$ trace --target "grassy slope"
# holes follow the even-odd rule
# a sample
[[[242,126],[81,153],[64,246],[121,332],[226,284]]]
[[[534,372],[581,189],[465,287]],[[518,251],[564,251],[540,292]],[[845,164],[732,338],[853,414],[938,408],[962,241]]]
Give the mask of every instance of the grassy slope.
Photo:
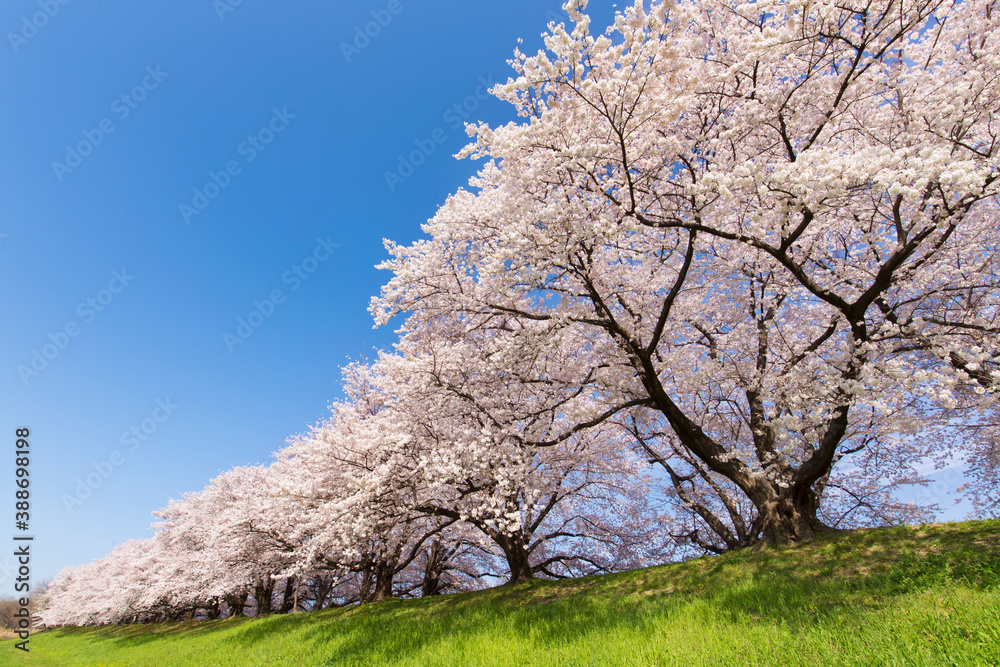
[[[0,665],[213,665],[805,665],[1000,665],[1000,520],[852,532],[802,547],[757,554],[739,553],[625,573],[560,582],[540,581],[516,587],[419,600],[393,601],[360,607],[266,618],[152,626],[67,629],[34,635],[28,658],[5,641],[0,653]]]

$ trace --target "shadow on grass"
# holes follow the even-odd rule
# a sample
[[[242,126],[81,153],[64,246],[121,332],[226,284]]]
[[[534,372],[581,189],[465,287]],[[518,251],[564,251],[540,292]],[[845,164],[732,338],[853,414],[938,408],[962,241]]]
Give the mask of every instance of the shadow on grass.
[[[393,600],[351,608],[249,619],[113,628],[60,630],[67,636],[90,634],[95,641],[107,640],[123,648],[173,642],[216,633],[238,653],[260,649],[279,636],[286,636],[332,662],[357,660],[358,656],[380,656],[385,661],[412,655],[435,645],[454,646],[457,638],[467,644],[480,634],[491,633],[493,642],[506,633],[527,639],[540,649],[578,641],[586,635],[612,636],[621,632],[649,631],[665,617],[690,613],[692,600],[701,601],[701,611],[722,622],[777,624],[796,630],[811,626],[840,623],[905,594],[942,585],[959,585],[980,588],[1000,586],[1000,521],[850,532],[824,537],[805,547],[771,550],[756,554],[742,552],[629,572],[564,581],[534,581],[519,586],[415,600]]]
[[[121,626],[77,627],[60,628],[51,632],[54,637],[69,637],[87,639],[109,643],[117,649],[124,649],[159,643],[169,644],[179,640],[190,639],[241,625],[255,620],[251,618],[207,621],[194,621],[164,624],[145,624]]]
[[[586,635],[612,636],[620,631],[650,630],[654,619],[684,613],[691,599],[701,598],[720,621],[782,625],[795,632],[819,625],[838,626],[867,609],[875,609],[897,597],[941,586],[962,586],[983,589],[1000,585],[1000,521],[990,527],[953,525],[933,529],[906,527],[885,531],[859,531],[825,537],[806,547],[738,554],[617,575],[562,582],[534,582],[511,589],[488,592],[490,597],[470,596],[454,605],[421,606],[397,602],[395,610],[371,608],[352,624],[308,628],[307,637],[332,645],[331,662],[377,650],[386,656],[404,656],[457,636],[468,638],[499,624],[517,636],[530,637],[541,648],[572,642]]]
[[[745,559],[743,576],[707,593],[706,598],[731,621],[749,618],[758,621],[785,624],[794,630],[818,623],[838,621],[866,609],[878,607],[899,597],[941,587],[962,587],[984,590],[1000,586],[1000,522],[979,522],[975,528],[965,524],[943,524],[932,528],[911,526],[880,530],[854,531],[846,535],[823,538],[804,548],[763,552]]]

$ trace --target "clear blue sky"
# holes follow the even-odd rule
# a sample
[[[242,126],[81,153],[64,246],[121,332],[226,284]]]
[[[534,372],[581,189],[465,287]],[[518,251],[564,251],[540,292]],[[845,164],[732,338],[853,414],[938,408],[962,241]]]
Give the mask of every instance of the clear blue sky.
[[[0,309],[0,434],[10,455],[0,458],[0,521],[0,540],[7,544],[13,530],[14,428],[30,427],[35,579],[50,578],[62,567],[91,561],[129,538],[149,535],[150,512],[235,465],[267,461],[288,437],[326,415],[327,402],[339,396],[339,367],[394,342],[392,327],[373,331],[367,303],[389,276],[373,267],[384,258],[383,236],[407,244],[420,235],[419,225],[474,172],[477,163],[451,158],[467,142],[459,117],[498,123],[513,119],[511,108],[483,94],[483,82],[507,80],[511,54],[520,36],[525,52],[537,50],[546,22],[560,12],[560,1],[368,0],[350,3],[183,0],[168,3],[65,0],[7,0],[0,9],[0,138]],[[613,4],[596,0],[591,7],[595,26],[608,25]],[[0,557],[0,594],[9,593],[9,558]],[[424,147],[411,173],[398,162]]]

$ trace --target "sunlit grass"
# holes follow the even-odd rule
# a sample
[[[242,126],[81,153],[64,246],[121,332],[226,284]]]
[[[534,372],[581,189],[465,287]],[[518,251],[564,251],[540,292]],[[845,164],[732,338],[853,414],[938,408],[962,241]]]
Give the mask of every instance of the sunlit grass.
[[[804,547],[753,554],[740,553],[612,575],[560,582],[536,581],[522,586],[420,600],[395,601],[311,614],[169,625],[67,629],[34,635],[27,659],[7,641],[0,665],[125,665],[165,667],[184,665],[782,665],[1000,665],[1000,520],[863,531],[824,538]]]

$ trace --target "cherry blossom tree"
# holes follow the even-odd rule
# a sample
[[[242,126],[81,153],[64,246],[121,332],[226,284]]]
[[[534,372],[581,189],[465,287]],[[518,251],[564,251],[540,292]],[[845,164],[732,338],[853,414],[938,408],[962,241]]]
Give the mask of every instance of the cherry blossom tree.
[[[188,494],[153,514],[161,520],[153,524],[156,533],[151,539],[126,542],[93,564],[65,570],[55,580],[41,617],[46,624],[91,624],[159,621],[243,615],[245,610],[253,609],[256,615],[290,612],[297,601],[299,579],[282,575],[294,561],[295,544],[289,541],[292,533],[283,515],[272,511],[273,472],[265,466],[235,468],[215,478],[203,491]],[[309,585],[304,595],[328,595],[333,583],[311,572],[305,572]]]
[[[637,439],[654,448],[655,458],[681,460],[722,481],[754,509],[745,542],[796,543],[827,529],[820,503],[831,488],[868,498],[887,492],[872,475],[831,477],[832,471],[860,453],[897,466],[888,486],[919,478],[908,465],[966,443],[922,439],[922,423],[944,418],[961,392],[991,406],[998,376],[998,110],[1000,106],[1000,13],[992,2],[891,1],[855,7],[829,2],[654,2],[648,11],[641,0],[620,14],[605,35],[592,36],[583,0],[566,3],[574,28],[551,25],[544,51],[512,61],[519,77],[493,90],[529,120],[500,127],[469,126],[475,141],[461,155],[489,159],[468,190],[456,192],[424,228],[430,238],[403,248],[387,242],[394,276],[371,306],[379,324],[406,313],[405,334],[432,338],[442,318],[459,318],[470,332],[490,328],[512,375],[561,385],[575,408],[528,403],[525,410],[566,420],[562,435],[524,436],[524,443],[548,448],[628,412],[642,413]]]
[[[134,575],[147,572],[142,566],[150,562],[151,550],[150,540],[131,540],[113,549],[108,556],[88,564],[62,570],[53,581],[45,599],[44,608],[37,613],[41,626],[72,625],[87,625],[119,623],[143,613],[148,590],[142,578]]]
[[[407,553],[402,563],[409,564],[424,545],[439,542],[438,530],[450,535],[464,526],[480,533],[478,538],[465,532],[450,545],[463,543],[500,551],[507,566],[509,581],[517,582],[540,573],[556,577],[580,567],[592,571],[626,566],[620,552],[610,559],[607,550],[628,540],[625,521],[611,526],[602,514],[630,505],[621,499],[635,497],[642,482],[633,457],[611,443],[612,435],[596,429],[547,449],[524,445],[522,431],[529,427],[540,433],[548,426],[515,423],[518,403],[505,394],[508,388],[521,392],[520,384],[504,378],[503,362],[479,351],[480,365],[471,370],[465,363],[474,352],[463,340],[458,352],[441,339],[401,343],[401,350],[412,343],[406,354],[383,354],[374,365],[353,365],[346,370],[349,401],[332,405],[333,417],[296,440],[284,454],[286,466],[301,483],[286,494],[324,504],[310,508],[297,520],[317,554],[347,554],[356,560],[377,542],[395,559]],[[648,544],[649,521],[644,522],[642,541],[633,537],[631,544]],[[363,548],[350,546],[359,538]],[[403,542],[414,544],[401,552]]]
[[[290,446],[278,453],[278,461],[274,467],[279,489],[275,494],[274,509],[291,519],[294,539],[298,542],[291,571],[320,570],[336,573],[344,580],[337,597],[340,603],[377,601],[393,595],[395,578],[419,557],[427,544],[432,544],[453,521],[442,521],[409,512],[393,478],[397,453],[386,446],[385,419],[375,419],[381,407],[367,382],[367,368],[355,365],[346,369],[348,401],[332,404],[333,416],[329,421],[314,428],[309,435],[290,439]]]
[[[153,514],[162,520],[154,525],[158,530],[156,539],[162,542],[170,575],[161,578],[161,585],[170,596],[170,607],[194,610],[202,607],[210,617],[219,615],[221,603],[225,602],[232,614],[241,614],[252,596],[258,615],[271,613],[275,584],[274,578],[290,561],[294,545],[287,542],[289,528],[281,515],[268,511],[270,494],[274,492],[269,469],[263,466],[237,467],[217,477],[201,492],[189,494]]]

